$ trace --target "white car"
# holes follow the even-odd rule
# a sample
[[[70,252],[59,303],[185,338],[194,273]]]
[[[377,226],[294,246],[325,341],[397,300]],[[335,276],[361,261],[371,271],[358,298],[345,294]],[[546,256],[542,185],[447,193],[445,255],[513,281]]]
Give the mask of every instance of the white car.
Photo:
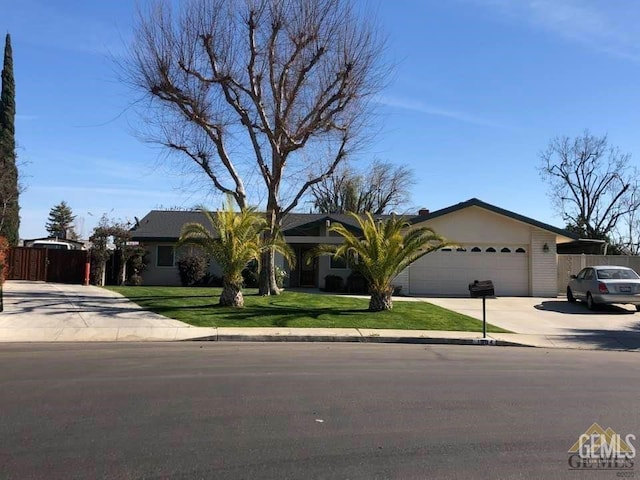
[[[571,275],[571,279],[567,288],[567,300],[572,303],[578,300],[585,301],[588,308],[592,310],[599,304],[634,304],[637,311],[640,311],[640,276],[632,269],[627,267],[606,265],[608,266],[595,266],[584,268],[576,275]]]

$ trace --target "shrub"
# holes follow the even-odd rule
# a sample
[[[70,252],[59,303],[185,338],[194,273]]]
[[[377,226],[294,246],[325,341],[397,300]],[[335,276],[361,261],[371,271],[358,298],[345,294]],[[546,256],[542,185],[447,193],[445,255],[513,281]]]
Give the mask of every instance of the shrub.
[[[142,285],[142,278],[141,273],[146,268],[147,262],[147,256],[148,252],[142,247],[136,247],[128,251],[127,270],[130,274],[127,283],[132,286],[138,286]]]
[[[283,269],[278,266],[275,266],[275,274],[276,284],[278,288],[284,288],[284,284],[285,280],[288,276],[288,273]]]
[[[343,289],[343,285],[344,281],[342,277],[337,275],[326,275],[325,278],[325,290],[329,292],[341,292]]]
[[[223,287],[223,278],[213,274],[207,273],[201,280],[201,281],[196,284],[199,286]]]
[[[369,292],[369,286],[367,281],[361,273],[356,271],[356,272],[351,273],[347,279],[347,291],[350,293],[358,293],[365,294]]]
[[[246,288],[258,288],[259,286],[260,273],[258,269],[258,264],[254,261],[249,264],[242,272],[243,280],[243,286]],[[276,283],[279,288],[283,288],[285,280],[288,276],[288,273],[283,269],[276,265],[275,268],[275,275]]]
[[[194,255],[183,255],[178,259],[177,264],[180,278],[182,286],[194,286],[204,278],[207,272],[207,259],[201,255],[192,254]]]
[[[259,278],[258,265],[256,261],[252,261],[244,268],[242,272],[243,282],[243,286],[247,288],[257,288],[259,285]]]

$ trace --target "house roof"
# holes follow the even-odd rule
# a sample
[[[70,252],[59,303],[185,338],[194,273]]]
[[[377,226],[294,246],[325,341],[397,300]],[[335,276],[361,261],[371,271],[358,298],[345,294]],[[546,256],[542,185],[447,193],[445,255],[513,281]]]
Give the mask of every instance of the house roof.
[[[133,240],[175,241],[179,238],[183,225],[187,223],[200,223],[207,226],[208,222],[204,214],[199,211],[178,211],[152,210],[131,229]],[[284,216],[282,229],[284,234],[298,227],[322,223],[328,220],[334,223],[341,223],[348,227],[357,228],[357,221],[348,214],[320,214],[292,213]],[[377,217],[385,218],[389,215],[382,215]]]
[[[482,208],[487,210],[513,219],[554,233],[567,238],[577,240],[579,236],[565,229],[562,229],[513,212],[482,201],[476,198],[471,198],[469,200],[432,212],[427,215],[418,215],[410,220],[412,224],[423,222],[473,206]]]
[[[183,224],[195,222],[208,226],[207,219],[201,211],[180,211],[152,210],[132,228],[132,239],[140,241],[148,240],[173,242],[178,240]],[[476,198],[473,198],[464,202],[424,215],[419,215],[408,218],[411,224],[415,224],[439,217],[469,207],[476,206],[533,226],[549,231],[570,239],[578,239],[578,236],[568,231],[498,207],[484,202]],[[299,227],[312,225],[329,221],[333,223],[340,223],[349,228],[358,229],[358,223],[352,216],[345,214],[330,214],[292,213],[284,216],[282,230],[284,234]],[[379,215],[374,218],[386,219],[391,215]]]
[[[135,224],[131,231],[133,240],[177,241],[180,236],[181,230],[184,224],[195,222],[207,225],[207,220],[203,213],[199,211],[174,211],[152,210]]]

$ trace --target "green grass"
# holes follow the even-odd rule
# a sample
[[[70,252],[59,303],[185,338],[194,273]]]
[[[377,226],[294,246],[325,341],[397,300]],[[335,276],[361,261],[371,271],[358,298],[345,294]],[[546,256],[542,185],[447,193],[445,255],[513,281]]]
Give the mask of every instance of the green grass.
[[[217,306],[220,288],[148,287],[107,287],[127,297],[145,309],[197,326],[210,327],[313,327],[336,328],[373,328],[465,331],[482,332],[482,321],[424,302],[395,301],[391,311],[373,313],[367,311],[368,299],[342,296],[286,291],[280,296],[259,296],[254,289],[245,292],[245,307],[241,309]],[[487,325],[488,332],[508,332],[498,327]]]
[[[281,295],[264,297],[249,289],[244,292],[245,307],[241,309],[218,306],[219,288],[149,287],[107,287],[115,292],[120,293],[145,309],[199,327],[312,327],[335,328],[393,328],[401,330],[443,330],[477,332],[482,332],[482,321],[424,302],[393,301],[393,310],[374,313],[367,311],[369,299],[361,298],[286,291]],[[487,332],[509,332],[487,323]]]

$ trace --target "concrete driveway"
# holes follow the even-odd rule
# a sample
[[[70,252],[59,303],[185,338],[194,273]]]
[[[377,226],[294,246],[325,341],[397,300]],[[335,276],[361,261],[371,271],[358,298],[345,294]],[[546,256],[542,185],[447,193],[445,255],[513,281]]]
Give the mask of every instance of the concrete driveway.
[[[118,294],[98,287],[23,281],[8,281],[4,283],[3,294],[4,311],[0,315],[0,340],[9,341],[91,341],[154,340],[178,340],[206,334],[202,329],[197,329],[185,323],[143,310],[139,306]]]
[[[528,335],[532,341],[528,342],[535,345],[537,336],[542,341],[551,341],[557,346],[583,347],[620,348],[640,349],[640,315],[633,306],[626,305],[604,306],[595,311],[589,311],[583,303],[570,304],[565,298],[499,297],[486,300],[487,322],[516,333]],[[482,300],[474,298],[425,298],[424,300],[447,309],[482,319]],[[492,336],[508,339],[510,334]]]

